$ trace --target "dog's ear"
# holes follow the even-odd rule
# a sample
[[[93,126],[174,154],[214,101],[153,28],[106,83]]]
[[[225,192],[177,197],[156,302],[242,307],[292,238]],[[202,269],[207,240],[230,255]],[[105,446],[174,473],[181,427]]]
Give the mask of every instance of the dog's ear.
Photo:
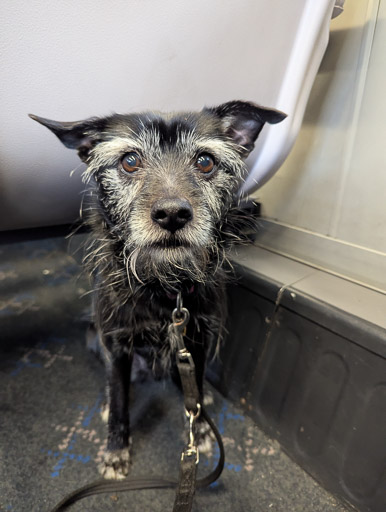
[[[100,139],[98,135],[106,127],[106,120],[102,118],[90,118],[82,121],[70,122],[60,122],[43,118],[35,115],[29,114],[29,117],[50,129],[60,140],[65,146],[71,149],[77,149],[79,157],[84,161],[86,161],[90,151]]]
[[[251,102],[235,101],[231,101],[212,108],[205,109],[221,119],[224,132],[228,136],[237,144],[241,147],[241,152],[245,158],[251,152],[254,147],[254,143],[263,127],[266,122],[273,124],[279,123],[288,116],[279,110],[262,107]]]

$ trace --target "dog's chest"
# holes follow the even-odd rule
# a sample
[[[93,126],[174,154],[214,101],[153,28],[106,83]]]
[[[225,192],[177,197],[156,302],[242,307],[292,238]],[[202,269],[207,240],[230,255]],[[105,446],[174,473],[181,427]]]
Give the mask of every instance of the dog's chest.
[[[168,322],[155,318],[148,317],[141,325],[136,324],[136,329],[133,338],[133,344],[135,352],[142,357],[148,367],[152,372],[155,377],[160,378],[168,374],[172,360],[172,350],[168,333]]]
[[[168,327],[171,321],[171,310],[165,308],[163,304],[148,297],[141,297],[138,299],[135,298],[128,303],[126,311],[126,326],[131,332],[131,337],[135,347],[141,347],[147,345],[156,346],[168,343]]]

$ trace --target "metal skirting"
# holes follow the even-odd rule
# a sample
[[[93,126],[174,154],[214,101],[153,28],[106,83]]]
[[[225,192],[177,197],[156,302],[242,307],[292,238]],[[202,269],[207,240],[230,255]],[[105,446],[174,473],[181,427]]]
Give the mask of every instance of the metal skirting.
[[[312,288],[305,283],[317,279],[304,267],[304,277],[290,285],[283,277],[277,281],[247,266],[237,265],[239,280],[229,286],[229,308],[228,335],[222,347],[220,357],[212,366],[209,373],[212,381],[224,394],[240,405],[271,437],[276,438],[290,455],[324,487],[361,511],[382,512],[386,509],[386,442],[386,331],[382,326],[329,303],[312,293]],[[327,276],[328,284],[340,290],[358,285],[345,282],[334,276]],[[353,287],[346,303],[357,302],[367,290],[358,287],[357,295]],[[384,300],[385,296],[375,294],[374,301]],[[278,274],[283,275],[284,257]],[[328,279],[338,280],[334,285]],[[302,274],[302,270],[297,267],[296,272]]]

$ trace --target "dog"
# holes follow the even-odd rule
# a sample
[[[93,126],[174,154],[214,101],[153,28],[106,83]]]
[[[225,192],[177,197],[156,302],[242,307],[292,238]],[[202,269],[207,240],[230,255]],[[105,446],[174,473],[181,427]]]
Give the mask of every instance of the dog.
[[[170,372],[178,384],[178,378],[171,356],[172,349],[168,340],[168,327],[179,291],[191,316],[185,338],[186,347],[192,355],[195,364],[198,389],[202,401],[205,363],[209,348],[221,338],[226,314],[225,287],[227,272],[227,255],[231,246],[240,239],[240,216],[237,193],[246,171],[245,161],[265,123],[277,124],[287,116],[283,112],[243,101],[231,101],[220,105],[199,111],[168,114],[153,112],[92,118],[76,122],[58,122],[31,115],[33,119],[50,129],[66,147],[77,150],[80,158],[87,166],[83,176],[89,191],[86,223],[91,227],[92,239],[85,258],[93,278],[96,325],[106,361],[108,434],[107,449],[101,471],[105,478],[122,479],[129,473],[129,387],[134,351],[150,359],[153,370],[157,374]]]

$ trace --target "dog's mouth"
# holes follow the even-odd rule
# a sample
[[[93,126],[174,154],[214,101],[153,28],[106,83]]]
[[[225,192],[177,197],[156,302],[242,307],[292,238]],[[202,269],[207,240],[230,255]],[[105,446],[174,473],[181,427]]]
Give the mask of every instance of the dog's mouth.
[[[174,236],[170,236],[170,237],[160,240],[154,242],[149,245],[153,248],[160,249],[165,249],[182,248],[180,247],[187,248],[188,248],[192,245],[185,240],[182,240]]]
[[[128,263],[135,277],[142,282],[148,282],[157,280],[165,286],[175,286],[187,281],[193,282],[205,282],[207,268],[210,258],[208,251],[205,247],[197,246],[181,238],[168,237],[160,240],[154,240],[145,246],[139,246],[128,253]]]

